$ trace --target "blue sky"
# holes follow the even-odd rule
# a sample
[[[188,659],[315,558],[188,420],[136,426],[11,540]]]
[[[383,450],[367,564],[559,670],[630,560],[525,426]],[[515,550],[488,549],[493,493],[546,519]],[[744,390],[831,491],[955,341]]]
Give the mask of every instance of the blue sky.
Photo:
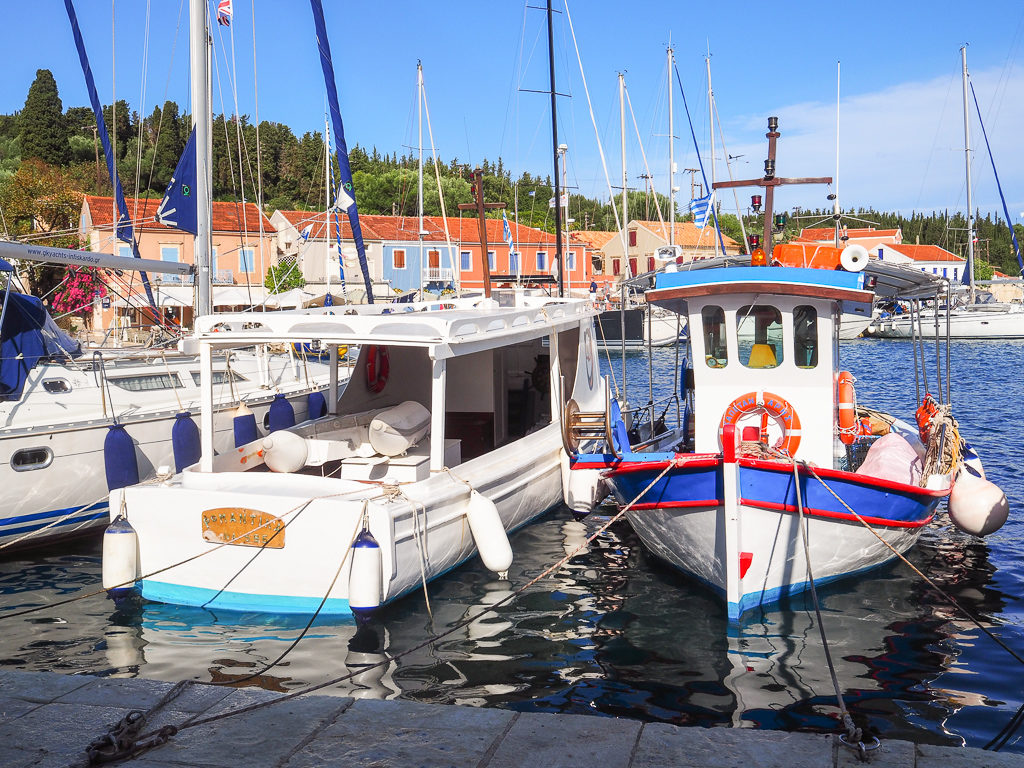
[[[960,45],[968,42],[968,61],[1013,217],[1024,211],[1024,152],[1019,151],[1020,126],[1024,124],[1024,2],[1004,0],[975,3],[783,3],[568,0],[612,185],[618,185],[621,169],[616,73],[623,71],[655,188],[667,191],[666,45],[672,40],[705,163],[710,159],[705,57],[710,48],[713,86],[726,149],[716,135],[718,179],[728,177],[723,154],[742,155],[731,168],[738,179],[762,174],[767,116],[780,117],[779,174],[789,177],[836,174],[836,61],[842,61],[838,190],[843,206],[908,211],[965,207]],[[442,0],[432,3],[403,0],[372,3],[325,0],[348,142],[400,153],[416,143],[415,65],[422,59],[435,141],[443,158],[472,162],[500,157],[512,171],[546,175],[551,171],[548,97],[520,89],[547,89],[546,31],[538,0]],[[240,112],[259,118],[288,123],[297,134],[323,128],[324,96],[309,5],[303,0],[235,0],[234,59]],[[102,100],[115,94],[146,114],[167,98],[188,104],[187,0],[151,2],[148,39],[145,1],[78,0],[77,8]],[[62,1],[5,4],[5,73],[0,82],[0,112],[19,110],[38,67],[53,70],[65,106],[86,105],[87,99]],[[559,87],[560,140],[568,145],[568,184],[596,197],[609,195],[565,13],[556,15],[555,41]],[[215,27],[214,109],[233,111],[230,82],[231,38]],[[973,124],[975,203],[984,211],[999,207],[977,122]],[[627,115],[627,170],[630,186],[643,185],[644,162],[631,117]],[[677,89],[675,101],[678,168],[697,166]],[[825,206],[826,188],[806,187],[780,191],[779,206]],[[678,174],[675,182],[689,195],[689,174]],[[254,89],[253,14],[257,49]],[[722,206],[734,207],[727,193]]]

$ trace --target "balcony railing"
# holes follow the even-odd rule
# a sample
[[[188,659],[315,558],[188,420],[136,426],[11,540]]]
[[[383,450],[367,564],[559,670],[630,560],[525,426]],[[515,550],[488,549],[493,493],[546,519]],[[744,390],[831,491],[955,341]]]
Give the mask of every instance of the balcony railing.
[[[151,279],[155,284],[170,285],[190,285],[194,284],[194,275],[164,274],[154,274]],[[214,284],[225,285],[234,285],[234,277],[233,270],[227,269],[219,269],[213,271],[212,279]]]
[[[448,283],[453,281],[454,277],[452,268],[444,268],[430,267],[424,269],[422,276],[424,282],[437,282]]]

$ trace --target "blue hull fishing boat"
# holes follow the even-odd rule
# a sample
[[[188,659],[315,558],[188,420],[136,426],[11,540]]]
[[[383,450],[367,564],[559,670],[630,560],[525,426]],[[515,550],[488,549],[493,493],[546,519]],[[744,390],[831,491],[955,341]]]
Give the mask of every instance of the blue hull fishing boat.
[[[729,618],[820,584],[875,568],[910,549],[946,498],[954,523],[980,536],[998,528],[1007,517],[1006,497],[985,479],[979,462],[959,434],[948,404],[948,345],[944,395],[940,368],[934,397],[918,380],[916,425],[867,408],[857,402],[854,376],[840,367],[840,326],[845,315],[868,312],[876,295],[930,297],[947,290],[940,278],[875,262],[852,246],[816,255],[816,262],[828,268],[788,267],[784,248],[774,262],[758,247],[750,256],[708,260],[660,274],[646,296],[648,303],[683,315],[690,329],[689,358],[659,420],[660,401],[634,409],[609,401],[604,413],[565,403],[563,441],[581,488],[603,479],[646,547],[657,556],[709,586],[727,601]],[[672,429],[662,422],[674,399],[679,421]]]

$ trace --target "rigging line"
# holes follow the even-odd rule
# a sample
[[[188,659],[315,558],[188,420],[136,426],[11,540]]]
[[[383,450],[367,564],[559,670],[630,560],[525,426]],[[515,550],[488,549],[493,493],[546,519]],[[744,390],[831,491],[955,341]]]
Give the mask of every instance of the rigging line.
[[[624,91],[637,138],[645,171],[649,179],[653,179],[647,157],[632,105],[628,89],[624,84]],[[664,226],[665,222],[657,196],[655,196],[655,204],[659,222]]]
[[[453,276],[458,275],[455,264],[455,256],[452,245],[452,241],[448,221],[448,217],[441,179],[439,158],[433,135],[428,103],[425,88],[425,80],[420,80],[423,84],[423,103],[434,166],[439,198],[441,214],[446,243]],[[456,295],[461,295],[461,279],[456,282]]]
[[[146,87],[148,76],[148,60],[151,12],[151,0],[147,0],[146,5],[143,39],[142,68],[140,78],[140,89],[139,120],[134,175],[135,191],[134,212],[138,209],[139,201],[143,148],[143,143],[145,120]]]
[[[180,1],[175,33],[173,37],[167,75],[163,96],[163,102],[166,106],[172,74],[177,44],[180,36],[182,14],[184,9],[185,0]],[[161,106],[153,149],[153,156],[151,160],[147,185],[147,189],[151,189],[155,172],[156,159],[165,111]]]
[[[730,181],[734,180],[733,172],[728,152],[726,148],[723,129],[722,128],[720,118],[720,112],[717,108],[713,110],[721,141],[722,151],[726,158],[726,163]],[[747,236],[739,202],[738,201],[738,191],[736,187],[733,187],[733,192],[737,215],[740,224],[742,237],[742,243],[745,247],[747,243]],[[717,107],[717,99],[713,97],[712,100],[715,107]]]
[[[812,466],[804,464],[805,469],[810,472],[837,501],[870,531],[898,558],[909,567],[930,586],[949,602],[991,639],[1020,663],[1024,665],[1024,658],[982,624],[981,620],[976,617],[947,592],[917,568],[902,554],[893,547],[865,520],[856,512],[818,475]]]
[[[606,158],[600,138],[588,85],[583,67],[578,43],[569,7],[569,1],[565,0],[564,5],[567,20],[578,62],[583,86],[586,97],[588,108],[603,169],[613,215],[617,229],[621,230],[625,225],[620,219],[615,199],[615,194],[611,184]]]
[[[244,177],[243,150],[244,139],[242,129],[242,121],[238,101],[238,77],[235,52],[235,42],[234,27],[229,25],[227,33],[230,41],[230,67],[228,75],[231,88],[234,110],[236,134],[236,146],[238,154],[238,161],[241,198],[241,216],[238,215],[238,203],[235,204],[236,218],[240,225],[240,238],[245,249],[249,247],[249,232],[247,218],[246,194]],[[251,271],[255,264],[246,264],[244,258],[240,262],[240,270],[245,275],[247,294],[250,306],[252,305]],[[246,146],[246,157],[248,160],[248,147]],[[252,177],[252,171],[250,162],[249,171]],[[244,257],[245,251],[241,254]]]
[[[921,185],[914,206],[914,210],[919,210],[924,191],[928,183],[928,173],[937,149],[939,137],[943,124],[956,76],[955,74],[950,76],[947,87],[947,91],[939,117],[935,124],[935,133],[931,148],[929,151],[925,165],[924,171],[921,175]]]
[[[447,629],[399,653],[392,655],[382,654],[382,660],[353,672],[286,694],[279,698],[265,701],[185,723],[178,730],[209,724],[220,720],[261,709],[272,704],[281,703],[346,681],[377,667],[388,665],[408,655],[434,644],[473,623],[488,614],[497,613],[497,609],[512,601],[538,582],[561,569],[586,547],[620,519],[678,463],[674,458],[667,461],[663,470],[628,504],[621,509],[571,552],[501,600],[483,608],[480,612],[457,622]]]
[[[254,113],[257,167],[256,180],[256,198],[259,226],[260,275],[264,274],[264,256],[265,242],[264,238],[265,232],[263,210],[264,195],[262,173],[262,157],[260,135],[260,126],[258,100],[258,77],[256,51],[256,25],[255,2],[251,2],[252,27],[253,79]]]

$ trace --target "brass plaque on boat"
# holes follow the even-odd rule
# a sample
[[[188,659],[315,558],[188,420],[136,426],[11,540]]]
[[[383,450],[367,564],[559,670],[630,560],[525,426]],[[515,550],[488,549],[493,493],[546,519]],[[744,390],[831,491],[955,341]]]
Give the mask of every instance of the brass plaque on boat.
[[[212,543],[280,549],[284,547],[285,541],[284,521],[272,514],[251,509],[230,507],[206,510],[202,514],[202,538]]]

